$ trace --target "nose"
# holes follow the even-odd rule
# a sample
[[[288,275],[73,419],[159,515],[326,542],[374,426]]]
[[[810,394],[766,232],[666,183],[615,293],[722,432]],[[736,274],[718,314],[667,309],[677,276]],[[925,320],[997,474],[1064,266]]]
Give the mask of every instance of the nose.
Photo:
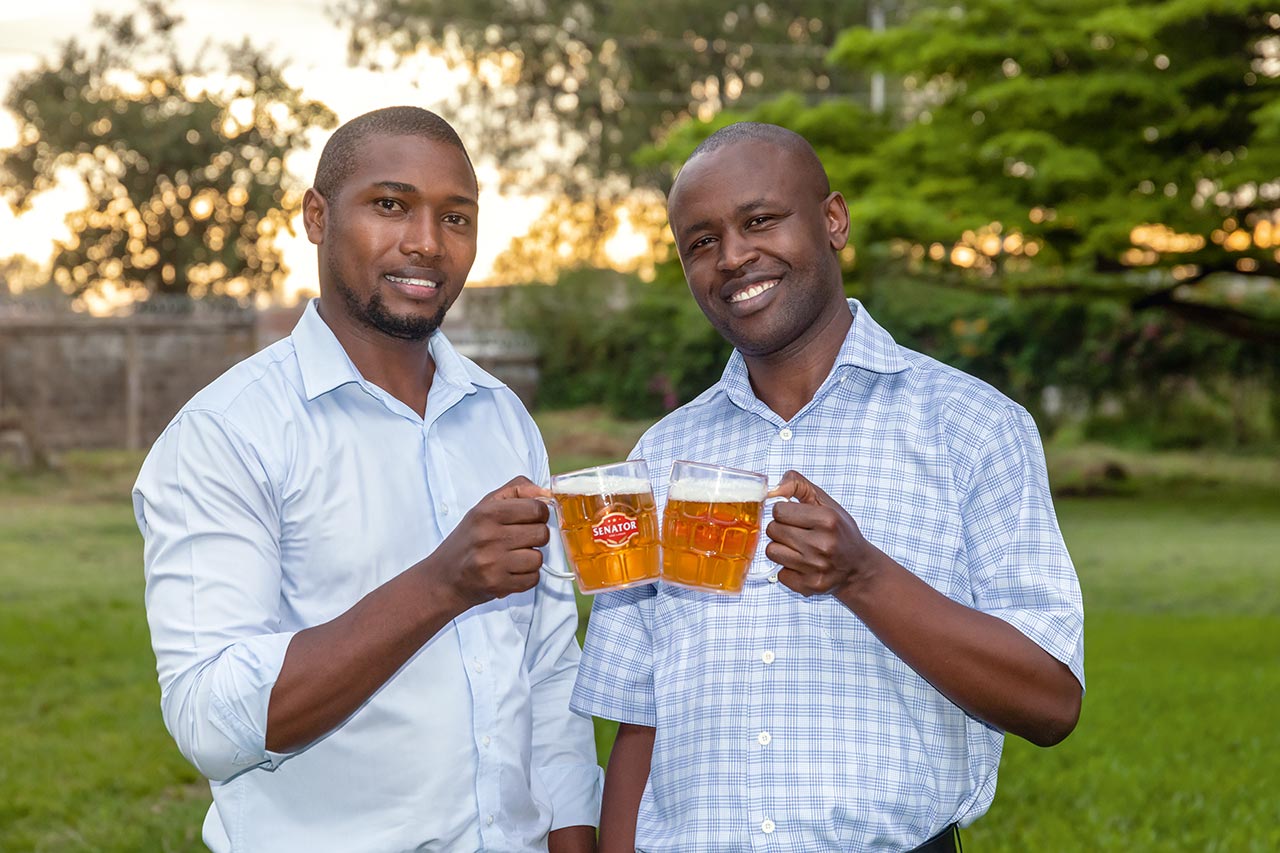
[[[434,215],[425,213],[411,218],[406,222],[402,235],[400,249],[406,255],[427,258],[437,258],[443,255],[443,243],[441,225]]]
[[[751,241],[746,236],[733,231],[729,231],[721,237],[719,263],[722,272],[734,272],[758,259],[759,253]]]

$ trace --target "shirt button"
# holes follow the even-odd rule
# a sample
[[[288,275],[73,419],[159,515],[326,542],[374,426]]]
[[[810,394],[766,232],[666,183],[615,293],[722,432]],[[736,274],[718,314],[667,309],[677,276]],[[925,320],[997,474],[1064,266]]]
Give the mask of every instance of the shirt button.
[[[780,438],[785,441],[789,441],[792,437],[793,434],[791,428],[784,427],[779,433]]]
[[[758,734],[757,739],[758,743],[763,746],[768,745],[771,741],[771,735],[768,731],[763,731]]]
[[[442,503],[440,506],[441,512],[443,515],[448,516],[450,513],[450,506],[446,503]]]
[[[768,582],[774,584],[778,583],[778,578],[776,574],[772,574],[767,577]]]
[[[775,653],[771,650],[765,650],[761,655],[761,659],[764,664],[772,664],[776,658]]]
[[[486,824],[492,826],[495,820],[494,815],[491,814],[486,817]]]
[[[473,658],[473,666],[474,670],[478,673],[482,673],[484,670],[484,665],[482,661],[478,658]]]
[[[765,818],[760,825],[761,830],[766,834],[770,834],[774,832],[776,828],[775,823],[770,819]]]
[[[486,735],[482,739],[482,744],[486,747],[490,746],[491,742],[491,737]]]

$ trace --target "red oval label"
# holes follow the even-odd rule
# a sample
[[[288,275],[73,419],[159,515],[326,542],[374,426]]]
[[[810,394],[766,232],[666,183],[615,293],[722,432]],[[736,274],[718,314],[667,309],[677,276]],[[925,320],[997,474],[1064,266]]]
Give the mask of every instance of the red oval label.
[[[619,548],[625,545],[632,539],[638,535],[638,522],[635,517],[619,512],[613,512],[604,516],[599,523],[592,527],[592,536],[594,541],[611,548]]]

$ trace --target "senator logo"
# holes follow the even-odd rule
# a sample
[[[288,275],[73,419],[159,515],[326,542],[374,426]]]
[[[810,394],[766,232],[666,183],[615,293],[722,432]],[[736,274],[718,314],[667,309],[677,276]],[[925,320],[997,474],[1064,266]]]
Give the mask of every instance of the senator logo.
[[[632,539],[638,535],[638,522],[636,518],[619,512],[608,513],[597,525],[592,526],[592,536],[594,541],[610,548],[619,548],[624,546]]]

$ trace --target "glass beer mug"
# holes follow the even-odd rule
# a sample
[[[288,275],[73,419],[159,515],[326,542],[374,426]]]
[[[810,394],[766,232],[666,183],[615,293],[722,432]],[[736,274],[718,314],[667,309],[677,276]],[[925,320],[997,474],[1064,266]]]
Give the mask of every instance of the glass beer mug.
[[[581,593],[587,594],[651,583],[660,577],[659,542],[657,512],[647,467],[642,459],[554,475],[551,479],[552,502],[557,512],[563,542]]]
[[[768,486],[765,475],[703,463],[676,461],[672,468],[662,531],[662,578],[664,582],[694,589],[725,594],[740,594],[753,558],[761,527],[761,519]]]

